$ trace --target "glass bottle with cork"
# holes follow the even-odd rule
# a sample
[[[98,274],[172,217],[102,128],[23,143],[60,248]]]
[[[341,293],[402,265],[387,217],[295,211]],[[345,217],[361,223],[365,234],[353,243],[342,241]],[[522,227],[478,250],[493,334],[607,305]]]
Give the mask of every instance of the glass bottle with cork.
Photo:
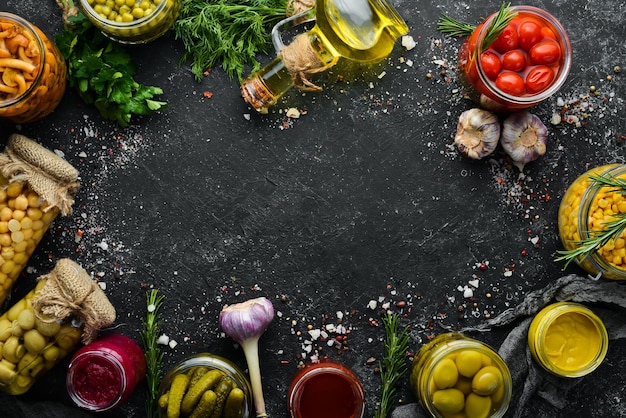
[[[279,22],[274,29],[274,43],[278,50],[278,56],[258,72],[254,73],[244,80],[241,86],[241,92],[244,99],[251,107],[261,113],[267,113],[269,108],[294,85],[302,91],[318,91],[322,89],[309,80],[310,75],[322,72],[336,64],[341,57],[360,63],[376,63],[390,54],[397,39],[408,32],[407,25],[394,9],[384,0],[317,0],[314,14],[316,23],[310,31],[297,35],[289,45],[283,47],[281,41],[277,41],[276,34],[279,29],[301,19],[313,16],[312,11],[306,11]]]

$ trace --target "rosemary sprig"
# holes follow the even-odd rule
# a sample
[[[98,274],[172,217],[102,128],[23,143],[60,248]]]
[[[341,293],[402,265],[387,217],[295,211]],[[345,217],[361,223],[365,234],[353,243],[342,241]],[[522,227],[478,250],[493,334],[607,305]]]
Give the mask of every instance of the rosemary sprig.
[[[574,242],[575,248],[568,250],[556,250],[559,255],[554,261],[565,261],[565,268],[573,261],[577,258],[581,262],[611,241],[619,237],[626,228],[626,213],[613,214],[614,219],[603,224],[607,227],[601,230],[593,230],[587,231],[588,237],[584,239]],[[610,187],[609,192],[615,192],[624,195],[626,194],[626,180],[609,176],[604,176],[592,174],[588,176],[593,182],[590,187],[597,188]]]
[[[409,334],[407,326],[399,332],[398,329],[399,316],[396,314],[386,314],[383,320],[385,331],[384,355],[383,364],[380,365],[381,371],[382,390],[381,399],[377,406],[375,418],[386,418],[388,415],[396,400],[396,384],[407,371],[406,360],[406,353],[408,349]]]
[[[510,4],[503,2],[498,12],[488,28],[481,44],[481,52],[487,49],[499,36],[517,14],[516,12],[511,9]],[[465,22],[458,21],[444,14],[438,20],[437,30],[450,36],[468,36],[476,29],[477,25],[473,25]]]
[[[145,321],[143,321],[143,327],[141,335],[147,364],[146,379],[148,390],[148,395],[146,401],[146,414],[148,418],[156,418],[159,416],[157,403],[158,389],[161,373],[163,354],[158,346],[157,339],[158,341],[160,325],[159,312],[162,304],[163,296],[158,294],[158,290],[153,289],[146,294],[147,302],[147,312]]]

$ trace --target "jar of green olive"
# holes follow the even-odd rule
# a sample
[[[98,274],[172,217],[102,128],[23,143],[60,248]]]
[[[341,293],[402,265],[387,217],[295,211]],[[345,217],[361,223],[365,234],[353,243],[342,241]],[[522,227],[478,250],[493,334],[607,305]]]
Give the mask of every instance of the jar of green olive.
[[[616,220],[616,216],[626,214],[626,197],[622,191],[614,187],[601,184],[594,180],[590,176],[599,176],[608,179],[626,180],[626,165],[620,164],[609,164],[590,169],[575,180],[569,187],[563,197],[558,211],[558,225],[561,242],[565,250],[574,251],[581,245],[581,241],[591,238],[607,228],[607,223]],[[576,263],[589,273],[597,277],[616,280],[626,280],[626,230],[620,234],[612,238],[602,246],[586,256],[580,255],[575,259]]]
[[[0,12],[0,118],[4,118],[14,123],[30,123],[41,119],[53,112],[62,99],[66,89],[67,81],[67,71],[65,61],[58,49],[39,28],[19,16],[10,13]]]
[[[508,408],[512,392],[512,379],[507,365],[497,352],[484,343],[459,333],[447,333],[440,335],[421,347],[414,359],[411,368],[410,380],[411,388],[423,407],[432,417],[439,418],[451,417],[468,418],[482,417],[489,418],[503,417]]]
[[[39,277],[36,287],[4,313],[0,318],[0,390],[12,395],[19,395],[27,392],[41,376],[56,365],[66,356],[71,353],[80,342],[89,343],[95,338],[100,328],[111,325],[115,319],[115,310],[100,287],[92,280],[89,274],[76,263],[68,259],[60,259],[51,272]]]
[[[80,0],[80,8],[93,25],[99,29],[104,35],[117,42],[131,44],[146,43],[159,37],[169,30],[177,19],[183,0]]]

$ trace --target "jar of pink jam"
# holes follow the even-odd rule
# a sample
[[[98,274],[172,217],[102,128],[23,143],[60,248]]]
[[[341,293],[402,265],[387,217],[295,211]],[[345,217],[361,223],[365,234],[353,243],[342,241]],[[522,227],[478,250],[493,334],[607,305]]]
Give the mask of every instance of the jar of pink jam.
[[[71,398],[77,406],[90,411],[106,411],[117,407],[125,403],[139,382],[145,377],[146,369],[146,360],[142,349],[132,338],[119,334],[110,334],[95,341],[79,349],[72,358],[68,368],[66,380],[66,387]]]

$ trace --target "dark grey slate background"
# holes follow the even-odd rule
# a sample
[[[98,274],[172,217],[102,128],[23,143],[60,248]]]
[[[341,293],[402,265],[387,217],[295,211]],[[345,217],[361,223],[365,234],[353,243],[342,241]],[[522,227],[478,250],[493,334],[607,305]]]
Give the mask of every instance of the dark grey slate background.
[[[482,322],[486,314],[494,316],[565,273],[553,258],[560,245],[556,223],[558,205],[566,187],[588,168],[610,162],[623,162],[626,127],[624,71],[626,67],[625,3],[621,1],[527,1],[556,15],[570,33],[575,58],[569,80],[558,94],[532,110],[547,124],[562,102],[571,103],[568,114],[586,118],[582,127],[566,121],[550,126],[549,152],[519,175],[499,149],[491,160],[471,161],[459,155],[452,143],[459,114],[473,105],[464,98],[454,70],[460,39],[446,39],[435,28],[441,12],[475,23],[498,8],[499,2],[480,2],[392,0],[418,45],[408,52],[398,43],[390,58],[351,77],[341,65],[318,79],[325,87],[320,94],[289,93],[267,116],[255,115],[240,98],[238,83],[216,68],[200,84],[193,80],[188,63],[178,65],[183,46],[169,36],[144,46],[129,47],[141,68],[139,81],[163,87],[170,108],[123,130],[103,119],[69,90],[57,112],[37,123],[21,126],[0,122],[1,141],[18,131],[61,153],[80,171],[82,184],[72,216],[59,220],[38,248],[7,306],[31,289],[37,276],[50,270],[59,257],[71,257],[102,282],[119,315],[115,330],[138,339],[144,304],[145,285],[157,288],[165,295],[163,332],[179,343],[174,349],[164,347],[166,370],[185,356],[204,351],[225,355],[245,367],[243,356],[220,332],[216,319],[223,304],[267,295],[280,313],[260,342],[261,359],[268,410],[273,417],[287,417],[285,396],[307,337],[307,325],[318,328],[325,322],[336,324],[339,310],[350,333],[342,355],[322,343],[323,353],[350,366],[362,380],[368,396],[368,416],[372,416],[380,390],[379,377],[365,361],[382,357],[383,328],[368,325],[369,319],[378,319],[384,303],[403,315],[403,324],[411,326],[411,351],[416,351],[430,335]],[[526,417],[626,417],[624,342],[615,342],[601,368],[572,389],[560,411],[536,397],[527,408]],[[0,10],[18,13],[52,36],[61,30],[60,13],[53,0],[4,0]],[[43,408],[37,415],[54,416],[46,400],[58,407],[69,404],[63,388],[63,363],[19,400]],[[143,417],[143,386],[137,390],[129,404],[109,416]],[[498,348],[508,330],[499,330],[478,337]],[[459,289],[475,278],[480,282],[471,301]],[[402,403],[416,402],[406,380],[400,389]],[[298,119],[288,119],[284,113],[291,106],[308,111]],[[601,94],[585,99],[592,84]],[[15,400],[3,395],[2,402],[12,409]],[[369,300],[379,301],[377,310],[368,309]],[[80,243],[74,239],[78,229],[85,231]],[[614,75],[616,64],[624,70]]]

